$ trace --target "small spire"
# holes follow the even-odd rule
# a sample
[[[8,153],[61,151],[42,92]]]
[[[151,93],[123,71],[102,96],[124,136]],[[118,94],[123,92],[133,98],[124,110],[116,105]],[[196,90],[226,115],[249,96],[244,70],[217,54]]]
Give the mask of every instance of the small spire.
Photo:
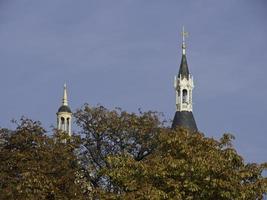
[[[62,103],[63,105],[68,106],[67,92],[66,82],[64,85],[64,89]]]
[[[181,32],[182,36],[182,40],[183,38],[182,45],[182,54],[185,55],[186,53],[186,48],[185,37],[188,37],[188,32],[185,32],[184,25],[182,28],[182,34]]]

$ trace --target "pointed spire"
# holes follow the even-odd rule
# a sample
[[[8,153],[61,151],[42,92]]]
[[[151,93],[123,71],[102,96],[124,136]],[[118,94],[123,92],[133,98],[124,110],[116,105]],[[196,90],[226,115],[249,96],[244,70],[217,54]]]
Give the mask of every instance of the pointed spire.
[[[67,91],[66,82],[64,85],[64,89],[62,103],[63,105],[68,106],[68,100],[67,95]]]
[[[179,72],[179,77],[181,76],[183,78],[187,78],[187,80],[189,76],[189,72],[186,56],[186,48],[185,37],[189,36],[187,31],[186,33],[183,25],[182,32],[182,56]]]
[[[185,37],[188,37],[188,32],[185,32],[184,25],[182,28],[182,40],[183,38],[182,45],[182,54],[185,55],[186,53],[186,48]]]
[[[188,80],[189,76],[189,70],[187,62],[186,55],[182,55],[181,63],[180,65],[179,74],[178,72],[179,76],[181,76],[183,78],[187,78]]]

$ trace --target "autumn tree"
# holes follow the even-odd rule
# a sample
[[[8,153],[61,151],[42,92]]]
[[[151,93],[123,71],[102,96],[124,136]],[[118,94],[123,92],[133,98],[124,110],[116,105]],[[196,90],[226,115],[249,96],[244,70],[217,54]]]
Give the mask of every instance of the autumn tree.
[[[104,189],[108,191],[117,191],[116,185],[113,184],[109,177],[100,171],[104,168],[109,168],[108,156],[122,154],[126,152],[130,154],[134,160],[138,161],[143,159],[153,152],[157,144],[157,136],[159,132],[159,128],[162,124],[157,113],[153,112],[140,112],[137,114],[133,113],[129,113],[118,108],[110,110],[102,106],[92,107],[86,104],[75,113],[76,123],[80,129],[80,133],[83,138],[82,148],[80,150],[81,153],[79,157],[84,167],[84,171],[85,175],[95,188]]]
[[[15,131],[8,131],[4,129],[0,130],[0,183],[0,199],[22,199],[32,200],[36,199],[86,199],[90,196],[84,196],[82,188],[78,181],[82,179],[79,175],[79,167],[74,151],[79,147],[79,141],[77,137],[70,138],[69,136],[61,132],[57,132],[51,137],[45,135],[45,130],[41,127],[40,123],[25,119],[22,119]]]
[[[39,122],[23,119],[14,131],[0,129],[0,199],[96,199],[148,199],[215,200],[255,200],[262,199],[267,190],[267,180],[261,175],[266,168],[267,164],[245,163],[242,157],[238,155],[231,143],[233,136],[226,134],[219,140],[205,137],[202,133],[193,133],[186,129],[179,128],[174,131],[164,125],[159,114],[155,112],[149,112],[129,113],[120,109],[109,110],[101,106],[93,107],[85,105],[75,113],[76,120],[79,130],[80,137],[74,136],[70,137],[66,134],[57,130],[49,137]]]
[[[108,161],[109,168],[103,169],[103,173],[107,174],[110,178],[120,189],[117,193],[106,192],[102,194],[102,199],[165,199],[198,200],[252,200],[263,199],[263,195],[267,192],[267,179],[262,176],[262,172],[267,166],[266,164],[246,164],[242,158],[231,145],[232,135],[224,135],[219,141],[206,137],[200,133],[191,133],[185,129],[172,130],[164,128],[160,132],[158,145],[154,152],[142,160],[138,161],[130,154],[126,152],[123,154],[109,156]]]

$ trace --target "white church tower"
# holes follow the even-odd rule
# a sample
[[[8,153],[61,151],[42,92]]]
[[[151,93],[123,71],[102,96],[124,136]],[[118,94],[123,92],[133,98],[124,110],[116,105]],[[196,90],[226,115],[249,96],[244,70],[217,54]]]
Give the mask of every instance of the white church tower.
[[[64,85],[64,90],[63,95],[62,104],[58,110],[57,115],[57,129],[61,130],[67,133],[71,136],[72,134],[71,129],[72,117],[72,113],[70,107],[68,105],[67,88],[65,83]]]
[[[185,36],[187,36],[187,34],[184,30],[184,26],[183,28],[182,35],[183,36],[182,47],[182,58],[181,65],[179,71],[178,76],[175,76],[174,85],[176,92],[176,110],[179,111],[187,111],[192,112],[193,108],[192,99],[192,93],[194,86],[193,77],[189,72],[186,56],[186,51]]]
[[[189,70],[187,62],[186,53],[186,48],[185,37],[189,34],[185,31],[183,26],[182,35],[182,57],[179,72],[177,76],[175,76],[174,85],[176,96],[176,111],[174,119],[172,124],[172,128],[181,127],[187,128],[194,131],[197,131],[197,127],[195,121],[192,111],[193,111],[193,105],[192,94],[194,86],[193,76],[189,73]]]

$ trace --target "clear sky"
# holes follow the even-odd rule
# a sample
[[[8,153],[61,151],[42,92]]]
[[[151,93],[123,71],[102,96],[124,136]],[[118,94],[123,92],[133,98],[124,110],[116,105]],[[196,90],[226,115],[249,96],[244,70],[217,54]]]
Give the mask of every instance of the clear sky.
[[[128,111],[147,110],[156,110],[164,113],[167,120],[171,120],[175,112],[175,94],[173,86],[174,75],[178,73],[181,56],[181,29],[183,25],[189,33],[187,55],[190,72],[194,75],[195,87],[193,95],[195,118],[199,129],[208,136],[218,138],[226,131],[236,135],[235,146],[246,161],[255,162],[267,161],[267,116],[267,77],[267,0],[261,0],[183,0],[46,0],[0,0],[0,118],[0,127],[12,127],[10,120],[24,115],[30,118],[41,121],[48,130],[51,125],[55,125],[56,112],[61,103],[63,84],[67,82],[71,107],[74,111],[86,102],[93,105],[101,104],[109,108],[120,107]]]

